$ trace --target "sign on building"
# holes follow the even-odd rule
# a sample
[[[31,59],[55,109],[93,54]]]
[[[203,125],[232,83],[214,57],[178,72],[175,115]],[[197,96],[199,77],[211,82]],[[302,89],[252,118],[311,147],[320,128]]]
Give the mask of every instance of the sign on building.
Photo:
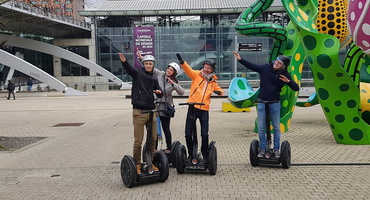
[[[155,56],[155,50],[154,43],[155,45],[154,38],[155,34],[154,31],[154,27],[135,27],[134,30],[134,44],[135,56],[136,54],[136,49],[138,49],[141,51],[141,55],[143,56],[147,55],[151,55]],[[135,68],[139,68],[142,66],[138,59],[135,59],[135,60],[134,64]]]
[[[239,48],[238,48],[239,50],[237,51],[261,51],[262,49],[262,43],[239,43]]]

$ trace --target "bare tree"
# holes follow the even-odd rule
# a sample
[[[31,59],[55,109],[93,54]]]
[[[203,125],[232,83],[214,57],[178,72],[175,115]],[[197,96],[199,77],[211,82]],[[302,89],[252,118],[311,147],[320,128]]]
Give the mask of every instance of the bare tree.
[[[10,1],[11,0],[0,0],[0,5]]]
[[[76,0],[82,2],[84,2],[82,3],[86,6],[93,7],[97,7],[98,2],[97,4],[97,2],[93,2],[92,0]],[[38,5],[34,4],[31,0],[27,0],[27,1],[29,4],[38,8],[41,8]],[[0,0],[0,5],[7,2],[12,1],[10,0]]]

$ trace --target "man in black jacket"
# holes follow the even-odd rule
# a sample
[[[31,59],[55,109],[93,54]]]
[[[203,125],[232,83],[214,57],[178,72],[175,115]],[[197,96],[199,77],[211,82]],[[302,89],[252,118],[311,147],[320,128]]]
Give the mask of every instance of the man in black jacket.
[[[153,76],[153,71],[155,62],[155,58],[153,56],[149,55],[144,56],[141,61],[143,66],[142,68],[133,68],[127,61],[125,57],[121,52],[119,55],[123,69],[133,78],[132,82],[131,95],[131,103],[133,106],[133,110],[132,117],[133,115],[134,135],[134,139],[133,156],[135,160],[137,173],[140,174],[141,172],[141,153],[142,143],[144,135],[145,127],[149,119],[149,113],[141,114],[140,112],[144,110],[150,110],[155,109],[155,102],[154,94],[159,98],[163,97],[163,93],[159,85],[157,78]],[[150,145],[150,153],[152,157],[154,153],[157,135],[156,118],[154,116],[152,124],[152,141]],[[158,169],[153,163],[152,167],[154,171],[158,171]]]
[[[276,60],[270,63],[262,64],[258,65],[241,58],[241,56],[237,52],[233,52],[237,60],[248,69],[258,72],[260,76],[260,87],[258,97],[259,100],[268,101],[277,101],[277,103],[273,103],[269,104],[269,109],[270,117],[274,131],[274,154],[277,159],[281,156],[279,151],[280,147],[280,95],[281,89],[284,85],[288,85],[292,90],[297,91],[299,90],[299,86],[291,77],[286,68],[290,65],[290,58],[286,56],[282,55],[276,58]],[[266,136],[265,131],[267,127],[265,121],[265,103],[258,103],[257,106],[258,132],[261,152],[259,152],[258,157],[264,157],[266,149]]]
[[[14,94],[15,88],[15,84],[10,81],[12,80],[8,80],[7,91],[8,89],[8,99],[7,97],[8,101],[10,98],[10,94],[12,94],[13,96],[14,101],[15,99],[15,94]]]

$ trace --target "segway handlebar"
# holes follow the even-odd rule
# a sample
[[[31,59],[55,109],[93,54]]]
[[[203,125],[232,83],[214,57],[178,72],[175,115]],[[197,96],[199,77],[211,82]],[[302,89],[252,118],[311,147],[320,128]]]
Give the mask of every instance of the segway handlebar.
[[[166,110],[158,110],[152,109],[154,110],[144,110],[140,112],[142,114],[149,113],[162,112]]]
[[[192,102],[188,102],[186,103],[179,103],[179,105],[206,105],[203,103],[196,103]]]
[[[278,103],[281,101],[277,100],[271,100],[273,101],[267,100],[257,100],[253,102],[258,103],[262,103],[267,104]]]

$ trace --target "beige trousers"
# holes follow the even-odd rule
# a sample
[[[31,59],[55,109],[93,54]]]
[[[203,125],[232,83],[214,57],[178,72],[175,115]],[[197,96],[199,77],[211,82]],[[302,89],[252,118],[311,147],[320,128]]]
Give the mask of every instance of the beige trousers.
[[[149,113],[142,114],[139,112],[143,111],[138,109],[133,109],[133,113],[132,114],[133,118],[134,132],[134,137],[133,156],[137,164],[141,163],[141,155],[142,143],[144,138],[144,134],[146,137],[147,133],[147,130],[144,130],[150,128],[148,127],[149,117]],[[154,114],[152,125],[151,141],[150,146],[150,154],[152,159],[153,159],[154,149],[155,151],[155,146],[157,138],[157,131],[156,114]]]

